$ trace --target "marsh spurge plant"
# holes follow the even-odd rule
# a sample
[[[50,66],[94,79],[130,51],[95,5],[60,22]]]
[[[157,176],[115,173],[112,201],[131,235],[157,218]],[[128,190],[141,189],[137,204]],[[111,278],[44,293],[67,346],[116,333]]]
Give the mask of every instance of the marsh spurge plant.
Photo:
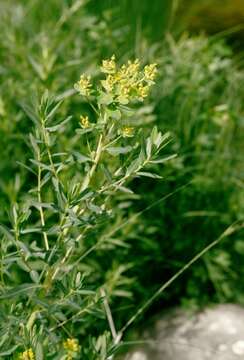
[[[117,296],[127,296],[130,282],[125,273],[128,267],[121,265],[111,271],[103,265],[109,262],[110,251],[119,246],[124,246],[123,242],[112,238],[130,219],[118,220],[118,209],[121,196],[132,196],[133,192],[128,186],[133,178],[142,176],[159,177],[149,170],[151,165],[165,161],[160,156],[160,150],[168,143],[169,135],[162,135],[156,128],[152,129],[149,137],[145,138],[142,129],[137,129],[135,116],[137,107],[147,96],[156,76],[156,65],[152,64],[141,68],[139,61],[130,62],[118,68],[114,55],[111,59],[103,61],[101,69],[104,78],[95,82],[88,76],[82,75],[74,87],[88,104],[90,113],[80,113],[79,127],[76,131],[78,140],[76,145],[77,151],[59,148],[59,139],[72,117],[59,121],[59,112],[61,104],[54,101],[45,93],[35,110],[25,105],[24,110],[34,122],[34,130],[28,139],[34,155],[29,164],[22,164],[36,180],[36,187],[28,191],[19,204],[14,206],[11,212],[11,226],[1,226],[2,239],[1,246],[1,268],[0,357],[26,359],[108,359],[116,349],[118,331],[111,310],[111,304]]]

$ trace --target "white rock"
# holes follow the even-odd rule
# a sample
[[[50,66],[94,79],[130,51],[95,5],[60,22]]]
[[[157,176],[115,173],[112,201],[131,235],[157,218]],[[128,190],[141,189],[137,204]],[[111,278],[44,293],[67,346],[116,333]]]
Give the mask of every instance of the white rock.
[[[154,325],[146,328],[142,333],[138,340],[147,340],[143,348],[136,349],[126,356],[125,360],[233,360],[244,359],[244,308],[240,306],[231,304],[218,305],[197,313],[186,312],[181,309],[175,309],[155,319]]]
[[[236,342],[232,345],[232,350],[234,354],[239,355],[243,355],[244,353],[244,340],[240,340]],[[244,337],[244,334],[243,335]]]

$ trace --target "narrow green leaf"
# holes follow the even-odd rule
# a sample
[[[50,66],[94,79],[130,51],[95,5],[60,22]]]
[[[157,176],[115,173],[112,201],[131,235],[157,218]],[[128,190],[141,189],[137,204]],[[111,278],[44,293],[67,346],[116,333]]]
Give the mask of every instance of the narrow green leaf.
[[[121,154],[125,154],[129,152],[133,149],[132,146],[127,146],[125,147],[110,147],[106,148],[106,151],[111,155],[116,156]]]
[[[158,179],[162,179],[162,177],[154,173],[146,172],[137,172],[137,175],[142,176],[153,178]]]
[[[36,360],[43,360],[44,358],[43,348],[41,343],[39,342],[38,341],[36,347],[35,352]]]
[[[26,165],[21,162],[17,161],[16,163],[22,167],[26,169],[32,173],[36,176],[37,176],[37,174],[33,169]]]
[[[24,112],[34,123],[38,125],[39,123],[39,119],[36,113],[33,108],[25,103],[21,102],[19,103],[21,107]]]
[[[80,164],[86,162],[91,161],[91,158],[76,151],[73,151],[72,154]]]
[[[80,135],[83,135],[92,131],[94,129],[92,128],[86,128],[82,129],[76,129],[76,133]]]
[[[30,159],[31,162],[36,165],[41,167],[41,168],[49,171],[53,171],[52,170],[51,166],[49,166],[45,164],[34,159]]]
[[[170,155],[164,158],[159,159],[155,160],[151,160],[150,163],[159,164],[161,164],[168,161],[173,159],[177,157],[177,154],[172,154],[174,155]]]
[[[57,103],[46,117],[46,120],[50,120],[55,114],[62,103],[62,100]],[[70,117],[66,119],[67,121],[67,119],[70,120]]]
[[[14,236],[12,234],[10,229],[3,225],[0,225],[0,230],[4,236],[7,236],[5,237],[12,241],[14,241]]]
[[[8,350],[0,353],[0,357],[10,356],[10,355],[14,353],[15,351],[19,346],[20,345],[15,345]]]
[[[22,284],[18,286],[14,287],[7,291],[0,293],[0,299],[5,299],[15,297],[15,296],[26,295],[31,291],[35,289],[43,287],[41,286],[43,285],[34,284],[30,284],[26,283],[28,284]]]
[[[70,116],[68,117],[60,123],[56,125],[49,127],[48,127],[45,129],[49,132],[55,132],[62,129],[66,123],[67,123],[71,120],[72,116]]]
[[[36,154],[39,152],[39,147],[36,140],[32,134],[29,134],[30,141],[34,151]]]
[[[41,80],[45,80],[46,79],[46,75],[41,64],[38,63],[33,57],[29,56],[28,57],[29,63],[30,63],[33,69],[34,70]]]
[[[37,271],[33,270],[31,270],[29,274],[30,274],[30,276],[34,283],[38,284],[39,282],[39,275]]]

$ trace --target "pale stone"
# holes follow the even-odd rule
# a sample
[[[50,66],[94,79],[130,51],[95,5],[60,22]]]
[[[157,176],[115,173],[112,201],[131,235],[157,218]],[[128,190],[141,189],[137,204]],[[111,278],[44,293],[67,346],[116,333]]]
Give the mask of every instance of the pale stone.
[[[132,360],[147,360],[147,358],[146,354],[141,351],[138,351],[134,352],[130,358]]]
[[[238,341],[232,345],[232,349],[234,354],[239,355],[243,355],[244,353],[244,340],[240,340]]]
[[[239,360],[244,360],[244,308],[240,306],[231,304],[225,304],[215,306],[196,313],[191,312],[180,309],[175,309],[164,315],[158,316],[155,320],[152,325],[143,330],[137,340],[145,340],[145,344],[130,352],[124,359],[129,360]]]

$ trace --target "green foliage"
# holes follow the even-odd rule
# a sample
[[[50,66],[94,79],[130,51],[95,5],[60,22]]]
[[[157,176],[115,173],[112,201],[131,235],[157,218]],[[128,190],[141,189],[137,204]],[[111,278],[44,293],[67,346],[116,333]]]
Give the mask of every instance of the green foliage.
[[[148,138],[144,139],[141,130],[128,131],[129,118],[135,114],[134,106],[146,96],[155,76],[155,65],[149,65],[140,71],[138,61],[123,66],[117,69],[114,59],[104,61],[101,69],[107,76],[95,86],[83,74],[75,87],[79,93],[87,98],[93,112],[92,122],[81,116],[81,128],[77,129],[76,141],[72,149],[60,148],[59,135],[63,133],[67,124],[72,120],[70,116],[63,120],[57,115],[62,104],[45,93],[34,107],[23,105],[23,111],[33,120],[33,130],[30,134],[28,144],[32,151],[32,157],[24,167],[33,177],[33,187],[27,190],[20,201],[12,206],[10,216],[11,227],[2,225],[1,291],[0,296],[4,310],[1,314],[1,324],[7,324],[7,329],[3,327],[2,355],[15,353],[22,350],[22,359],[34,357],[42,359],[45,352],[45,359],[62,359],[77,358],[79,350],[75,337],[79,337],[83,344],[82,350],[89,359],[98,358],[104,359],[115,350],[111,337],[106,335],[106,315],[112,329],[108,302],[115,301],[117,297],[131,297],[130,289],[131,279],[127,278],[124,274],[131,265],[120,263],[115,267],[114,261],[116,248],[126,246],[125,240],[116,242],[114,235],[123,225],[120,215],[115,209],[130,198],[133,193],[126,185],[136,177],[144,176],[157,177],[157,175],[143,169],[159,159],[159,154],[169,136],[163,136],[155,127]],[[96,330],[97,336],[93,337],[89,346],[89,336],[94,333],[93,321],[97,321]],[[108,78],[113,82],[111,89],[103,85]],[[67,333],[69,338],[65,343],[67,347],[62,348],[62,343]],[[111,101],[104,101],[104,97],[110,97]],[[115,345],[117,336],[113,333]],[[124,129],[123,121],[128,125]],[[13,304],[8,306],[9,299]],[[122,288],[127,283],[127,289]],[[113,113],[119,113],[119,117]]]
[[[31,0],[22,3],[11,0],[0,4],[0,151],[2,155],[0,171],[0,359],[112,359],[119,349],[127,328],[139,318],[155,298],[162,297],[149,310],[154,313],[166,306],[176,304],[199,306],[210,302],[229,301],[244,302],[244,289],[239,280],[243,277],[243,240],[241,231],[237,231],[244,216],[242,151],[244,75],[240,60],[224,42],[215,38],[181,36],[178,40],[167,34],[164,42],[153,44],[149,42],[162,36],[152,30],[150,16],[146,17],[148,3],[144,2],[136,15],[136,1],[128,17],[118,17],[122,7],[125,15],[129,1],[119,5],[88,0],[47,1]],[[167,281],[185,268],[180,281]],[[165,15],[164,30],[172,20]],[[134,57],[144,58],[143,67]],[[164,2],[168,12],[172,4]],[[195,256],[199,263],[190,263]],[[211,245],[219,245],[210,251]],[[156,81],[156,62],[158,70]]]
[[[148,277],[142,276],[138,288],[138,299],[140,292],[143,299],[145,285],[150,283],[153,276],[157,288],[203,248],[218,236],[232,222],[243,220],[243,164],[242,157],[243,147],[241,139],[243,135],[243,70],[236,64],[231,51],[221,40],[216,42],[203,37],[189,38],[184,35],[176,43],[172,37],[168,37],[159,69],[162,76],[155,91],[156,109],[159,127],[164,131],[171,131],[173,139],[171,150],[178,153],[177,158],[171,161],[159,172],[167,181],[154,186],[154,192],[148,192],[149,184],[142,185],[141,195],[146,193],[142,207],[147,207],[155,201],[185,184],[189,184],[160,205],[147,212],[144,221],[151,225],[146,228],[140,224],[141,230],[134,235],[137,240],[133,242],[140,264],[144,261]],[[172,290],[164,295],[165,303],[172,304],[179,299],[185,304],[205,304],[211,301],[228,301],[243,302],[243,289],[239,282],[244,273],[241,264],[241,252],[236,253],[236,245],[243,236],[240,231],[230,240],[225,240],[219,248],[206,255],[203,260],[196,264]],[[155,267],[160,270],[155,273]]]

